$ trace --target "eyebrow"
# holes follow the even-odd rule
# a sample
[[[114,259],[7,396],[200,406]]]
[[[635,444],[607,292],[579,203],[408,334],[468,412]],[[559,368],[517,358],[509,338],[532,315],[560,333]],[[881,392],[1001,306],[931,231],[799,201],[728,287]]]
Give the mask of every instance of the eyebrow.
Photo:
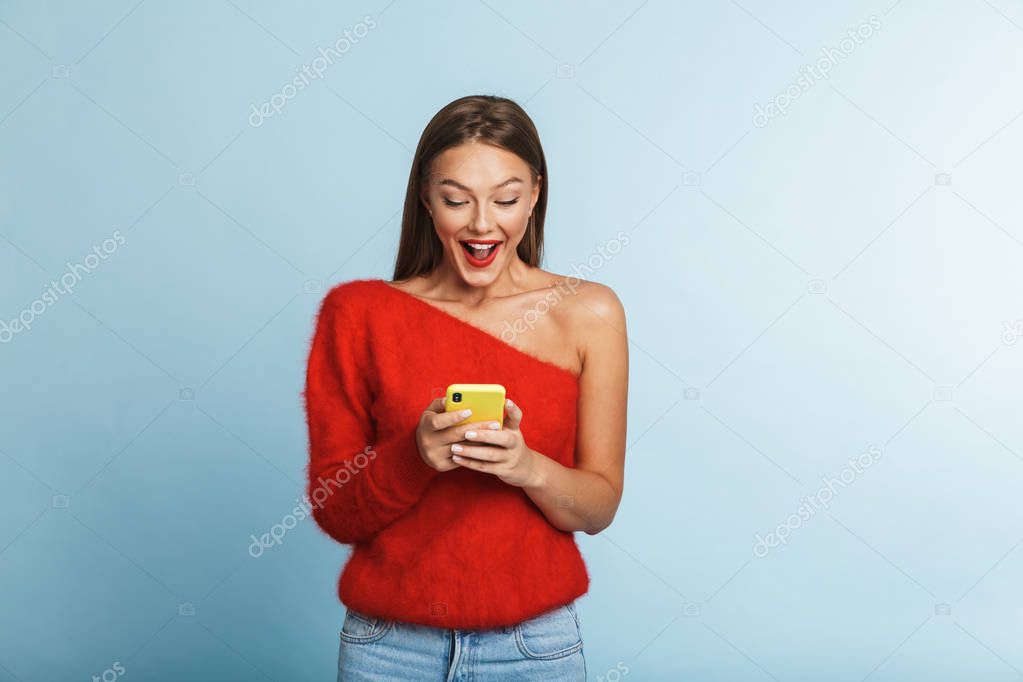
[[[453,186],[467,192],[472,192],[469,188],[451,178],[445,178],[436,183],[440,185],[448,185]],[[511,184],[518,183],[523,183],[524,181],[520,178],[514,176],[497,185],[496,185],[491,189],[496,190]]]

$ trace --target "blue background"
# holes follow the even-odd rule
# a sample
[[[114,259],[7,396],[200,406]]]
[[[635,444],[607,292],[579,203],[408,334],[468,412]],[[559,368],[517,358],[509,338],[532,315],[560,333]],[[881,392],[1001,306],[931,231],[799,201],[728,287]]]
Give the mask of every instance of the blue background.
[[[537,122],[551,168],[546,269],[566,274],[623,230],[630,243],[591,276],[615,288],[627,311],[632,348],[626,492],[614,526],[595,537],[578,535],[593,579],[580,611],[591,680],[1016,680],[1023,677],[1023,513],[1023,421],[1023,242],[1019,162],[1023,148],[1023,6],[1018,2],[577,2],[161,2],[0,2],[0,319],[9,325],[58,278],[117,232],[125,242],[0,347],[0,682],[89,679],[120,664],[129,680],[333,680],[341,619],[334,583],[347,552],[305,520],[256,559],[250,540],[290,514],[301,492],[307,445],[300,393],[314,313],[328,287],[356,277],[390,277],[411,156],[425,123],[442,105],[468,93],[515,97]],[[369,14],[377,26],[272,117],[252,127],[249,114]],[[752,115],[873,14],[881,27],[790,103],[786,114],[754,126]],[[753,546],[871,445],[884,454],[764,557]]]

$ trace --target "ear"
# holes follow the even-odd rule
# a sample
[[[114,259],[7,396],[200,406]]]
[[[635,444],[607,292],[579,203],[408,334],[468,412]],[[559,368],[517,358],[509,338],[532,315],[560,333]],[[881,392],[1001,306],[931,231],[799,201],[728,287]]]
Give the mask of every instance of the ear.
[[[538,199],[541,187],[543,180],[543,176],[538,175],[532,191],[531,207],[535,207],[536,203]]]

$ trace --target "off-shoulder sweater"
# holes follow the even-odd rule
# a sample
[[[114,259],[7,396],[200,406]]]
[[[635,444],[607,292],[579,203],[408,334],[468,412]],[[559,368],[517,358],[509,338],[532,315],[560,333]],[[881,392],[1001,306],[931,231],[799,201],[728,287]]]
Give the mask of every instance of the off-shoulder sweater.
[[[347,607],[375,616],[445,628],[478,629],[510,625],[569,602],[587,592],[590,579],[572,533],[556,529],[521,488],[504,483],[497,476],[462,467],[441,473],[422,461],[414,436],[422,411],[452,383],[500,383],[525,414],[519,428],[528,446],[566,466],[574,466],[579,384],[575,373],[514,347],[501,338],[380,279],[357,279],[332,287],[320,305],[308,358],[304,397],[309,439],[307,491],[316,523],[329,537],[354,548],[339,577],[338,596]]]

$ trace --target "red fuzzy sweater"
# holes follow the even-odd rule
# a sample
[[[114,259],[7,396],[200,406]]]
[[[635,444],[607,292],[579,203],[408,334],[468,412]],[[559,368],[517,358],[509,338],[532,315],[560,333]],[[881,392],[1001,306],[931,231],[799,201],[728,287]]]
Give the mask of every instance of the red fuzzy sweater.
[[[520,429],[529,446],[566,466],[574,466],[578,380],[572,372],[517,349],[493,335],[379,279],[361,279],[334,286],[321,303],[309,356],[304,396],[309,433],[308,493],[316,522],[331,538],[354,547],[340,577],[338,595],[346,606],[371,615],[446,628],[479,629],[513,624],[575,599],[588,591],[589,578],[572,533],[556,529],[521,489],[504,483],[494,475],[461,468],[441,473],[424,464],[413,437],[422,411],[452,383],[501,383],[524,413]]]

